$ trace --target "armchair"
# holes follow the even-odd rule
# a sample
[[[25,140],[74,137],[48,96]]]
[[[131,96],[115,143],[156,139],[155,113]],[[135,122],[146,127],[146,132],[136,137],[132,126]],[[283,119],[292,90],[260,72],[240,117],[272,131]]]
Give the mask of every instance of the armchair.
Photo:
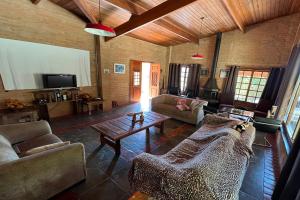
[[[22,151],[37,147],[54,143],[63,143],[58,137],[53,134],[49,125],[46,121],[38,121],[36,122],[32,122],[19,124],[3,125],[0,126],[0,198],[8,200],[11,199],[48,199],[78,182],[84,180],[86,176],[86,168],[84,148],[82,144],[78,143],[64,145],[51,149],[41,151],[41,152],[26,156],[22,156]],[[21,147],[21,154],[18,155],[13,147]]]

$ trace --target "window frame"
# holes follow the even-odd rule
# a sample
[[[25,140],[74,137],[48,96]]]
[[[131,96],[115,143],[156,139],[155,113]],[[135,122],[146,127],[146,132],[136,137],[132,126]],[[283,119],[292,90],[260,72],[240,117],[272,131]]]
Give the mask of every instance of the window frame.
[[[300,76],[299,76],[296,83],[291,96],[290,100],[289,100],[286,112],[284,116],[284,121],[288,135],[288,136],[292,143],[293,142],[297,134],[300,127],[300,117],[299,117],[295,127],[293,130],[290,125],[291,124],[289,124],[292,118],[299,99],[300,97]]]
[[[257,85],[259,89],[259,86],[261,86],[259,82],[259,84],[250,84],[252,83],[253,76],[255,72],[263,72],[261,73],[267,72],[268,74],[268,78],[267,76],[266,82],[266,84],[270,75],[270,70],[268,69],[258,69],[240,68],[238,71],[238,72],[243,71],[250,71],[251,73],[250,79],[249,81],[248,88],[242,90],[247,90],[247,91],[246,95],[241,95],[246,97],[245,98],[244,102],[243,100],[236,99],[236,95],[235,93],[234,100],[236,101],[243,102],[247,103],[258,104],[258,103],[259,102],[255,103],[255,98],[258,98],[255,96],[249,96],[249,92],[255,90],[250,90],[251,86],[252,85]],[[247,101],[248,97],[250,97],[254,98],[254,102],[251,102]],[[240,82],[241,86],[239,89],[240,91],[242,86],[242,81]],[[258,89],[254,92],[260,92]],[[237,79],[236,84],[238,84],[238,80]],[[236,86],[235,88],[235,92],[237,90]],[[260,99],[262,97],[259,97],[259,101]],[[266,85],[265,83],[264,88]],[[261,92],[263,92],[262,90]],[[238,95],[240,95],[239,93]]]

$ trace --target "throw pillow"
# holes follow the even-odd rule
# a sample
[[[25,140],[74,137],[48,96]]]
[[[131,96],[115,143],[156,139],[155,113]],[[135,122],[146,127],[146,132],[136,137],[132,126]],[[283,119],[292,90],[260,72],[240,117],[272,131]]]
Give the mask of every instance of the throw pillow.
[[[187,100],[182,98],[177,98],[176,101],[176,105],[177,103],[176,108],[179,109],[181,111],[191,110],[190,109],[190,107],[186,104],[187,102]]]
[[[23,155],[23,156],[27,156],[31,155],[45,151],[53,149],[67,145],[71,144],[70,143],[70,141],[65,141],[67,142],[60,142],[51,144],[38,147],[34,148],[31,149],[26,151]]]

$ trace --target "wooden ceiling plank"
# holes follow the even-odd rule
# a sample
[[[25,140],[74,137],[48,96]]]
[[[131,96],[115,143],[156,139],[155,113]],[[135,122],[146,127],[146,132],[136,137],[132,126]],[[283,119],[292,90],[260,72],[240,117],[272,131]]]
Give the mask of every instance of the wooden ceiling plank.
[[[154,23],[166,29],[167,29],[175,34],[179,37],[192,42],[197,43],[198,43],[198,37],[195,35],[191,34],[189,30],[186,30],[180,26],[176,24],[176,25],[169,20],[163,19],[159,19],[159,20],[152,22]],[[137,15],[145,12],[150,9],[140,5],[138,5],[132,2],[121,0],[104,0],[107,2],[115,6],[125,10],[131,13]],[[136,8],[136,10],[134,9],[132,8]]]
[[[172,0],[168,0],[151,9],[145,12],[140,15],[133,15],[128,22],[125,23],[115,28],[116,36],[117,37],[123,35],[136,29],[142,26],[159,19],[172,12],[196,1],[197,0],[178,0],[175,2]],[[106,42],[107,41],[113,38],[106,38]]]
[[[131,13],[132,14],[139,15],[146,11],[146,10],[138,6],[137,6],[133,3],[128,1],[120,0],[104,0],[107,2],[112,5],[127,11]]]
[[[37,5],[41,0],[31,0],[32,3]]]
[[[94,23],[98,23],[98,21],[94,15],[93,16],[93,12],[90,6],[87,1],[88,0],[73,0],[74,2],[78,7],[84,14],[89,20],[90,22]]]
[[[242,32],[245,32],[245,27],[240,17],[235,10],[234,3],[230,0],[223,0],[223,2],[226,8],[231,16],[235,22],[236,24]]]

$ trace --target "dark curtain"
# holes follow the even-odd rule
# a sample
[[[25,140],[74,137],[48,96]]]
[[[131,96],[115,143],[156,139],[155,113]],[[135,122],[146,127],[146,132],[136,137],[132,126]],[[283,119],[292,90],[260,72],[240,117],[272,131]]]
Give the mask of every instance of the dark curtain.
[[[185,92],[187,92],[190,96],[191,97],[197,97],[199,94],[199,85],[200,71],[201,67],[200,64],[191,64],[187,66],[189,68],[189,72],[187,80],[187,87]]]
[[[300,200],[300,134],[298,133],[295,140],[291,151],[282,170],[278,181],[276,185],[272,196],[272,200]]]
[[[229,75],[226,82],[224,86],[223,92],[221,95],[220,100],[220,104],[224,104],[233,105],[235,93],[236,84],[238,75],[238,67],[236,66],[232,66],[230,69]]]
[[[168,90],[176,88],[178,88],[179,90],[180,86],[180,79],[181,65],[179,64],[170,63],[169,68],[168,85]]]
[[[284,76],[285,69],[283,68],[272,68],[269,75],[268,79],[262,94],[261,99],[268,100],[272,105],[274,104],[277,97],[280,86]]]

